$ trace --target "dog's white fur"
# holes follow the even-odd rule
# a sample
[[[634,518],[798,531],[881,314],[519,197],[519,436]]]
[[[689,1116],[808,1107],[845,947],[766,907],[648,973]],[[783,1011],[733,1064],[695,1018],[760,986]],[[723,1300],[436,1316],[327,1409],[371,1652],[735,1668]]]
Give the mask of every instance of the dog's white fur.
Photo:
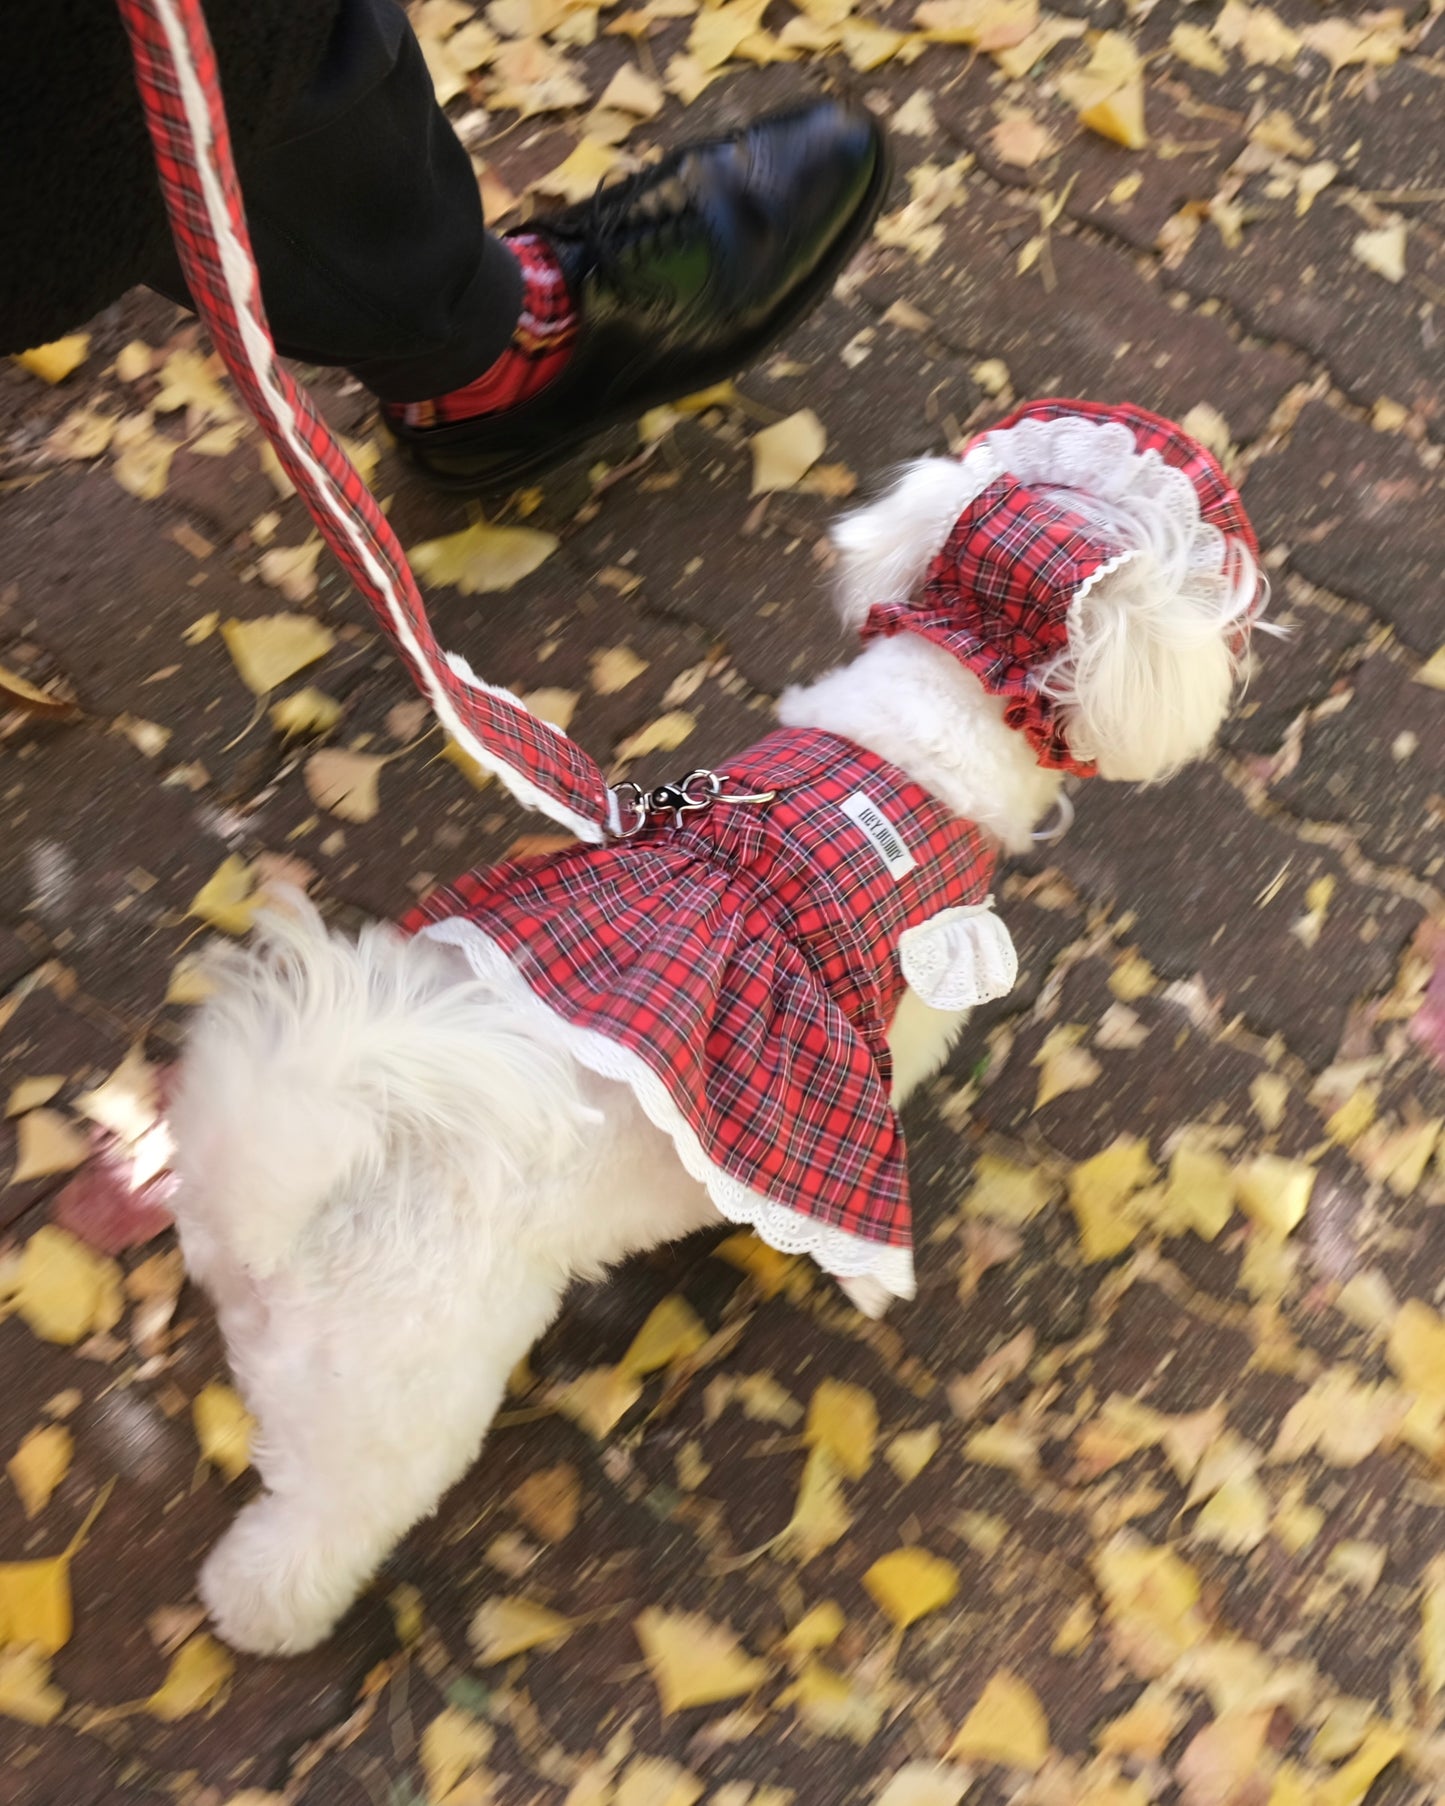
[[[268,920],[253,951],[237,955],[193,1027],[171,1113],[181,1183],[177,1216],[187,1268],[213,1297],[238,1385],[258,1424],[253,1456],[265,1486],[206,1561],[200,1590],[219,1632],[236,1647],[257,1652],[299,1652],[323,1638],[399,1539],[474,1461],[511,1371],[551,1320],[570,1281],[716,1220],[716,1209],[624,1086],[585,1072],[543,1020],[474,978],[460,951],[373,925],[352,941],[328,935],[310,908]],[[1224,716],[1234,676],[1227,634],[1253,596],[1254,571],[1240,566],[1230,609],[1199,607],[1146,519],[1114,519],[1111,531],[1141,553],[1077,603],[1068,668],[1054,674],[1075,748],[1092,750],[1106,775],[1148,781],[1205,752]],[[949,806],[1019,851],[1055,802],[1061,782],[1002,721],[1002,705],[945,652],[905,634],[873,643],[852,663],[781,699],[781,720],[842,735],[893,761]],[[932,459],[909,470],[891,493],[839,526],[842,615],[854,625],[870,603],[909,593],[959,512],[960,464]],[[930,1010],[908,995],[892,1027],[897,1099],[941,1065],[965,1017]],[[869,1309],[886,1301],[866,1285],[853,1293]]]

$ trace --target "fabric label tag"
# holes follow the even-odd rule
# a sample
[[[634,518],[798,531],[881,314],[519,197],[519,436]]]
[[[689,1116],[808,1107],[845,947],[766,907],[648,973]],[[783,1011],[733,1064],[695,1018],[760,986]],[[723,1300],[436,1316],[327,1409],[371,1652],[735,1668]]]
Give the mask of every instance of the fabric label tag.
[[[880,807],[861,792],[854,792],[839,805],[842,811],[864,834],[882,859],[891,877],[897,882],[916,868],[916,862],[900,834]]]

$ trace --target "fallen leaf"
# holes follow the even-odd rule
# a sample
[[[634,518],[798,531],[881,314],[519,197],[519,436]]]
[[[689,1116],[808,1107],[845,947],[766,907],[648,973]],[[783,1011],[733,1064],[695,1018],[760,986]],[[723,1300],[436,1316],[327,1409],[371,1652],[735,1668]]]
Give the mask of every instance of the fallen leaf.
[[[70,701],[40,688],[0,664],[0,704],[6,709],[15,709],[24,714],[74,715],[77,711],[75,705]]]
[[[1045,15],[1031,31],[1014,45],[990,51],[1002,72],[1011,80],[1020,80],[1031,72],[1035,65],[1061,43],[1082,36],[1085,30],[1084,20]]]
[[[110,449],[114,456],[111,472],[114,479],[124,490],[141,500],[155,500],[163,494],[168,481],[170,466],[179,445],[175,441],[156,434],[151,416],[144,414],[125,418],[118,422],[111,439]]]
[[[24,1508],[26,1517],[33,1518],[43,1509],[70,1467],[75,1442],[70,1431],[61,1424],[48,1424],[32,1429],[23,1439],[7,1465],[7,1472]]]
[[[1358,233],[1352,241],[1352,253],[1361,263],[1391,283],[1403,282],[1406,272],[1407,221],[1398,217],[1383,227]]]
[[[974,1165],[972,1186],[963,1203],[963,1212],[969,1217],[1015,1226],[1028,1222],[1050,1203],[1056,1188],[1048,1176],[1038,1167],[1024,1167],[1004,1158],[985,1153],[979,1155]]]
[[[604,1440],[616,1425],[638,1401],[642,1393],[642,1381],[634,1374],[625,1372],[619,1367],[604,1367],[586,1371],[567,1383],[556,1396],[557,1408],[597,1440]]]
[[[255,1422],[231,1386],[213,1380],[200,1390],[192,1404],[192,1419],[202,1458],[215,1467],[231,1482],[239,1478],[251,1467],[250,1445]]]
[[[48,384],[58,384],[75,371],[87,359],[90,343],[90,333],[76,333],[14,355],[14,361],[22,367]]]
[[[160,387],[151,405],[156,413],[167,413],[186,408],[188,429],[194,431],[206,420],[226,421],[238,416],[237,404],[221,380],[225,368],[218,356],[180,347],[167,356],[160,367]]]
[[[1097,1155],[1075,1167],[1069,1177],[1069,1201],[1079,1227],[1080,1243],[1086,1263],[1108,1260],[1128,1247],[1139,1233],[1140,1221],[1125,1208],[1132,1195],[1154,1175],[1146,1142],[1124,1134]]]
[[[47,1108],[35,1108],[20,1117],[16,1127],[17,1158],[9,1182],[12,1186],[75,1170],[88,1157],[89,1145],[83,1134],[60,1112]]]
[[[953,1564],[921,1548],[903,1548],[884,1556],[872,1564],[863,1576],[863,1587],[899,1629],[905,1629],[915,1621],[950,1602],[956,1596],[959,1582],[958,1571]]]
[[[933,110],[932,98],[927,90],[918,89],[894,112],[889,122],[890,128],[895,135],[914,136],[931,141],[936,141],[939,131],[938,123]]]
[[[1300,34],[1304,45],[1324,56],[1334,72],[1349,65],[1387,66],[1396,62],[1407,40],[1401,9],[1374,12],[1361,20],[1349,20],[1336,17],[1305,25]]]
[[[1017,1675],[1000,1670],[990,1680],[949,1747],[949,1756],[1007,1767],[1027,1773],[1037,1773],[1049,1756],[1050,1740],[1047,1719],[1034,1690]]]
[[[826,1600],[811,1608],[787,1634],[782,1640],[782,1648],[792,1657],[806,1657],[831,1646],[846,1628],[847,1619],[835,1601]]]
[[[687,1301],[677,1294],[670,1294],[656,1305],[617,1365],[622,1375],[641,1377],[664,1368],[702,1348],[707,1340],[706,1330]]]
[[[336,700],[315,687],[307,686],[270,706],[269,715],[275,729],[288,738],[295,735],[322,735],[331,731],[341,719],[342,707]]]
[[[109,1484],[103,1488],[73,1539],[59,1555],[42,1559],[0,1564],[0,1645],[32,1646],[44,1658],[55,1654],[68,1642],[74,1625],[69,1568],[111,1492]]]
[[[421,1737],[418,1754],[428,1793],[428,1806],[448,1806],[460,1784],[483,1766],[491,1752],[495,1735],[489,1726],[471,1714],[455,1707],[447,1707],[428,1724]],[[474,1796],[479,1806],[489,1794]]]
[[[919,1430],[900,1433],[891,1439],[884,1449],[884,1457],[900,1483],[905,1485],[918,1476],[929,1464],[938,1450],[941,1438],[940,1428],[935,1424]]]
[[[264,696],[304,668],[329,654],[335,643],[335,635],[321,623],[306,615],[272,615],[244,621],[236,619],[226,620],[219,629],[243,683],[256,695]]]
[[[705,1790],[702,1782],[678,1764],[663,1758],[634,1757],[605,1802],[599,1799],[595,1806],[695,1806]],[[570,1796],[564,1806],[589,1806],[587,1801],[573,1803]]]
[[[263,582],[279,591],[288,601],[299,605],[315,595],[317,588],[317,565],[322,545],[320,536],[313,536],[303,544],[293,547],[273,547],[262,553],[256,567]]]
[[[230,1654],[208,1634],[200,1633],[189,1640],[173,1657],[163,1684],[147,1699],[146,1708],[150,1715],[165,1723],[172,1723],[201,1711],[218,1700],[232,1677],[234,1665]]]
[[[379,781],[386,759],[378,755],[353,752],[337,748],[323,748],[309,757],[302,772],[307,794],[320,807],[348,822],[363,823],[374,818],[379,808]]]
[[[13,1118],[50,1102],[65,1084],[65,1075],[46,1075],[17,1081],[12,1087],[6,1105],[5,1114],[6,1118]]]
[[[1025,109],[1009,108],[1002,115],[989,134],[989,142],[1000,161],[1019,167],[1027,167],[1051,154],[1056,147],[1052,134]]]
[[[716,70],[733,57],[747,38],[758,29],[767,6],[767,0],[727,0],[727,3],[702,10],[696,17],[687,42],[687,53],[704,72]]]
[[[469,529],[410,547],[408,555],[419,578],[426,582],[453,587],[465,595],[506,591],[534,571],[556,551],[559,542],[554,535],[528,528],[491,526],[480,520]]]
[[[36,1726],[51,1724],[64,1708],[66,1696],[51,1683],[49,1661],[39,1649],[28,1645],[0,1649],[0,1714]]]
[[[873,1458],[878,1421],[876,1404],[871,1394],[863,1388],[825,1378],[819,1383],[810,1400],[804,1432],[804,1440],[809,1448],[825,1450],[839,1473],[850,1479],[860,1479],[869,1471]]]
[[[745,1695],[755,1690],[768,1677],[768,1665],[743,1653],[732,1631],[694,1613],[669,1613],[651,1607],[634,1619],[634,1628],[659,1695],[664,1715]]]
[[[1125,1530],[1094,1553],[1092,1563],[1118,1653],[1134,1672],[1147,1679],[1159,1676],[1206,1637],[1207,1626],[1200,1611],[1200,1586],[1196,1573],[1170,1549],[1152,1545]]]
[[[63,1229],[47,1224],[35,1230],[24,1247],[17,1270],[14,1298],[16,1312],[38,1338],[61,1345],[74,1345],[90,1334],[111,1330],[124,1312],[120,1271],[114,1261],[95,1252]]]
[[[1195,1535],[1231,1554],[1247,1554],[1263,1542],[1270,1529],[1272,1510],[1269,1498],[1254,1472],[1245,1471],[1230,1475],[1206,1503],[1195,1523]]]
[[[536,192],[574,205],[591,197],[607,175],[617,167],[619,155],[615,148],[594,136],[584,136],[563,161],[531,184]],[[466,594],[479,589],[504,589],[541,564],[549,553],[543,552],[505,582],[458,585]],[[523,529],[487,529],[492,533],[531,531]],[[515,554],[518,563],[525,562],[525,553],[520,547]],[[412,550],[413,562],[422,547]]]
[[[1224,75],[1227,71],[1227,61],[1207,29],[1194,24],[1180,23],[1173,27],[1169,41],[1170,51],[1183,61],[1196,68],[1215,75]]]
[[[793,1706],[805,1725],[817,1735],[847,1739],[861,1745],[868,1745],[876,1735],[882,1720],[883,1704],[869,1689],[815,1661],[808,1661],[796,1682],[783,1691],[778,1700],[779,1706]]]
[[[1235,1186],[1241,1209],[1266,1233],[1282,1240],[1292,1232],[1304,1218],[1315,1178],[1314,1169],[1303,1162],[1268,1154],[1259,1154],[1242,1164],[1235,1172]]]
[[[485,1603],[472,1618],[468,1636],[479,1663],[487,1665],[506,1660],[535,1648],[555,1646],[567,1638],[574,1628],[571,1620],[521,1597],[501,1597]]]
[[[1241,1791],[1245,1783],[1259,1774],[1272,1714],[1270,1710],[1227,1714],[1204,1726],[1189,1742],[1175,1770],[1181,1787],[1181,1806],[1243,1806],[1245,1796]]]
[[[1031,1063],[1040,1069],[1040,1078],[1033,1108],[1035,1112],[1060,1095],[1091,1086],[1101,1075],[1100,1063],[1081,1045],[1089,1032],[1084,1024],[1068,1023],[1050,1030]]]
[[[1445,1688],[1445,1557],[1436,1556],[1427,1566],[1422,1584],[1421,1619],[1418,1642],[1420,1671],[1428,1700],[1434,1700]]]
[[[804,1565],[845,1536],[852,1523],[852,1516],[845,1502],[837,1467],[825,1449],[816,1448],[811,1451],[805,1464],[793,1513],[777,1540],[777,1545]]]
[[[1219,42],[1229,48],[1238,49],[1248,63],[1287,66],[1294,62],[1302,46],[1302,39],[1266,6],[1251,7],[1242,0],[1228,0],[1211,28]]]
[[[1412,681],[1440,691],[1445,691],[1445,645],[1442,645],[1430,658],[1413,673]]]
[[[1393,1445],[1403,1425],[1410,1402],[1391,1386],[1365,1384],[1348,1368],[1333,1367],[1317,1378],[1284,1416],[1269,1456],[1274,1462],[1293,1461],[1317,1451],[1325,1461],[1336,1467],[1354,1467],[1378,1450]]]
[[[1287,1080],[1277,1073],[1265,1072],[1257,1075],[1250,1083],[1250,1096],[1252,1105],[1263,1126],[1269,1131],[1277,1130],[1283,1121],[1289,1096],[1289,1086]]]
[[[754,435],[750,442],[753,461],[752,496],[792,489],[822,456],[828,439],[825,430],[812,410],[803,409]]]
[[[1144,113],[1143,65],[1131,40],[1121,32],[1105,30],[1094,39],[1090,61],[1082,71],[1069,72],[1059,78],[1057,91],[1075,108],[1082,125],[1130,150],[1143,149],[1147,142]]]
[[[76,461],[86,461],[99,456],[109,447],[118,423],[118,416],[105,413],[91,405],[72,410],[46,438],[46,450],[55,457]]]
[[[959,1806],[973,1779],[967,1770],[939,1763],[912,1760],[893,1775],[876,1798],[873,1806]]]
[[[675,709],[664,713],[619,743],[613,756],[619,765],[629,763],[654,752],[669,752],[677,749],[690,737],[696,726],[695,718],[685,710]]]
[[[1232,1169],[1222,1155],[1208,1148],[1190,1145],[1187,1141],[1180,1144],[1172,1155],[1166,1184],[1157,1215],[1159,1226],[1168,1234],[1192,1231],[1205,1241],[1213,1241],[1228,1223],[1234,1208],[1235,1181]]]
[[[618,67],[600,98],[598,105],[633,114],[642,119],[653,119],[662,109],[665,97],[660,85],[651,77],[645,74],[635,64],[625,63]]]
[[[618,646],[593,653],[589,659],[592,687],[598,695],[613,695],[626,688],[648,670],[648,662],[640,658],[626,646]]]
[[[187,914],[229,935],[240,936],[248,932],[263,900],[252,868],[237,855],[230,855],[191,901]]]
[[[510,1496],[511,1504],[527,1527],[546,1542],[557,1543],[569,1536],[578,1521],[581,1503],[581,1480],[576,1468],[566,1462],[553,1467],[536,1470],[514,1488]]]

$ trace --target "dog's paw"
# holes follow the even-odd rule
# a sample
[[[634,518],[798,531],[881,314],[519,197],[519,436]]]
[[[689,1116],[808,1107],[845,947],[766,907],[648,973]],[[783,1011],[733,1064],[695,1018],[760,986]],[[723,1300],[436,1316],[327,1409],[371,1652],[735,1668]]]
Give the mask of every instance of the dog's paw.
[[[235,1650],[256,1655],[292,1655],[307,1651],[325,1639],[354,1596],[354,1580],[328,1563],[315,1539],[307,1534],[297,1514],[282,1501],[265,1496],[248,1504],[203,1564],[198,1583],[200,1597],[220,1638]]]

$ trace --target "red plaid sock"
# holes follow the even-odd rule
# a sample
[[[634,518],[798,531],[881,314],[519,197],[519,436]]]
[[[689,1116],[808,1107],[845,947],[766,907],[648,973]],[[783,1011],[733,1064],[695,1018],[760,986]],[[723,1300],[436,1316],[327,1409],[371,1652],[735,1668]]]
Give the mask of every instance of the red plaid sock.
[[[427,401],[401,405],[395,410],[407,427],[424,427],[452,423],[513,408],[531,399],[562,371],[577,336],[578,317],[560,265],[547,240],[531,234],[517,234],[505,240],[520,265],[523,278],[523,297],[520,315],[510,343],[492,365],[469,384]]]

